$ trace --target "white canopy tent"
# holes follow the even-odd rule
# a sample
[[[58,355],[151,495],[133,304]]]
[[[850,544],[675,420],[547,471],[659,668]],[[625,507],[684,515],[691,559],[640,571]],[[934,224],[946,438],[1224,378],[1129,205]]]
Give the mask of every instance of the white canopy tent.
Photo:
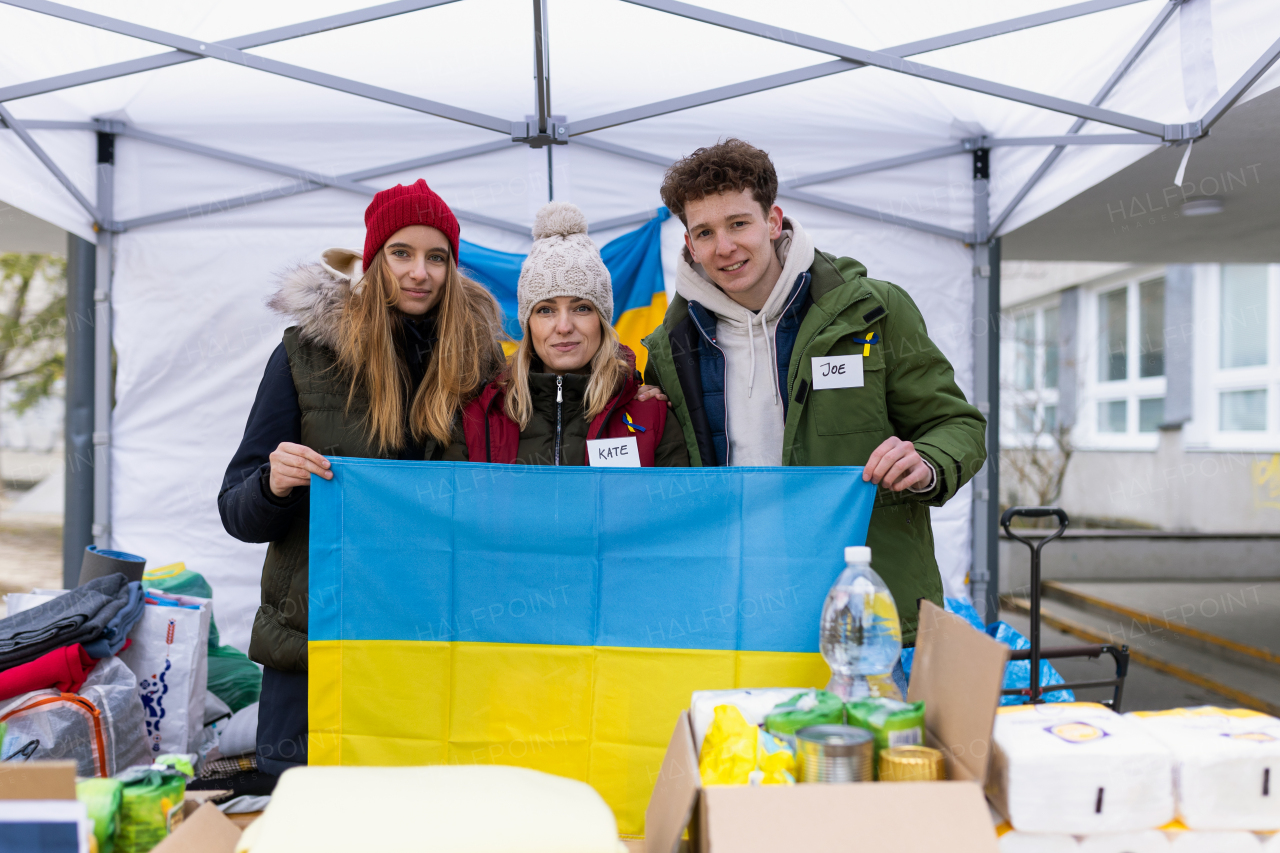
[[[1202,138],[1232,104],[1277,85],[1280,24],[1267,0],[1095,0],[1063,6],[1060,0],[903,0],[897,3],[624,0],[403,0],[360,10],[357,1],[119,0],[106,15],[46,0],[0,0],[0,123],[0,199],[95,243],[94,541],[147,556],[152,566],[182,559],[214,583],[223,635],[245,648],[264,547],[234,542],[222,529],[214,501],[268,355],[285,323],[263,305],[277,272],[332,245],[362,245],[362,209],[376,189],[423,176],[458,211],[467,241],[513,252],[527,249],[533,212],[552,195],[581,205],[600,245],[654,216],[662,168],[699,146],[733,134],[768,150],[780,170],[782,208],[811,231],[820,250],[859,257],[873,276],[902,284],[919,305],[966,392],[986,411],[997,411],[998,237],[1161,146]],[[969,582],[979,603],[994,596],[995,472],[991,463],[934,519],[939,559],[952,594]],[[664,224],[665,254],[673,261],[681,238],[677,220]]]

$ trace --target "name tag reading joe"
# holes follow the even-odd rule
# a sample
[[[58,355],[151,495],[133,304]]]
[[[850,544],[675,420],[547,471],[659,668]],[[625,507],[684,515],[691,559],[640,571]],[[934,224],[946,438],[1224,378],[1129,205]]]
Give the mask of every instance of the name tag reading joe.
[[[638,451],[637,439],[633,436],[620,438],[587,440],[589,464],[594,467],[641,467]]]
[[[864,387],[863,369],[863,356],[859,354],[812,358],[812,386],[815,390]]]

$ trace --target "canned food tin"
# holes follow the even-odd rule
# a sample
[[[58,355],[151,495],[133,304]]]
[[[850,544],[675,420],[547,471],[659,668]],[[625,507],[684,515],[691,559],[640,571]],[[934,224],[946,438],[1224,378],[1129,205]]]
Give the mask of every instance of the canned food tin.
[[[874,741],[872,734],[864,729],[842,725],[820,725],[807,727],[796,732],[799,781],[805,783],[831,783],[868,782],[872,780]]]
[[[881,750],[878,757],[879,781],[934,781],[946,779],[944,756],[939,750],[921,746],[901,746]]]

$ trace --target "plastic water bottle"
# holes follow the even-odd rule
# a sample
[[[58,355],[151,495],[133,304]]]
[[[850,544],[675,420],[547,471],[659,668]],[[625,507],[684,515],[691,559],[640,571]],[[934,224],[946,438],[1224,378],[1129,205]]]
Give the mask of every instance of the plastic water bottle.
[[[845,548],[846,566],[828,593],[822,613],[820,631],[820,652],[832,670],[832,679],[826,689],[847,700],[873,696],[902,699],[901,693],[892,680],[891,673],[901,654],[901,627],[895,602],[885,583],[871,567],[871,548],[859,546]]]

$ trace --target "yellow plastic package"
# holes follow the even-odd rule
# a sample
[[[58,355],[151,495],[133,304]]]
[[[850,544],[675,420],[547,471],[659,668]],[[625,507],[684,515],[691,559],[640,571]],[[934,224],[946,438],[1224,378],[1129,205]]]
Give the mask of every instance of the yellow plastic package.
[[[700,777],[703,785],[795,784],[795,757],[791,747],[780,739],[747,722],[738,708],[732,705],[721,705],[714,708],[714,718],[707,732],[699,758]]]

